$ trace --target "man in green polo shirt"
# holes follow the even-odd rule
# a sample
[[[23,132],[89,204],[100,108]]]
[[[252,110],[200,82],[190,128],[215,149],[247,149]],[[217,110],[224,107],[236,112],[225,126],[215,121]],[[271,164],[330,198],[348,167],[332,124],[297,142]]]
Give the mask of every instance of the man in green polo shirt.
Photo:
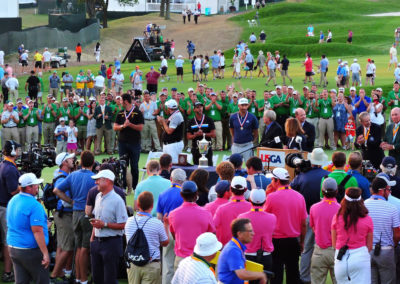
[[[346,158],[346,154],[343,152],[334,152],[332,156],[332,162],[335,168],[336,169],[327,176],[334,179],[335,179],[339,187],[340,183],[349,175],[345,172]],[[344,185],[344,191],[350,187],[358,187],[358,184],[356,178],[352,176],[347,181]],[[338,187],[338,194],[337,193],[338,202],[340,202],[344,195],[343,191],[342,193]],[[322,192],[322,186],[324,179],[322,179],[321,182],[321,198],[323,197]]]
[[[289,115],[293,117],[295,117],[295,110],[300,107],[301,108],[303,108],[303,104],[304,100],[297,91],[293,90],[293,88],[294,87],[290,86],[288,88],[288,94],[286,98],[286,103],[290,104],[289,105]]]
[[[197,90],[196,88],[197,101],[203,102],[204,104],[206,103],[206,99],[207,97],[205,91],[204,85],[199,83],[198,81]]]
[[[273,96],[271,98],[270,102],[272,106],[272,110],[274,110],[277,116],[276,123],[277,121],[284,131],[285,127],[284,126],[286,121],[289,116],[289,105],[286,101],[286,95],[282,94],[281,87],[280,85],[276,86],[276,92],[273,92]]]
[[[64,117],[65,124],[67,125],[69,124],[69,120],[72,119],[73,111],[73,110],[72,106],[69,105],[68,98],[64,97],[62,100],[62,104],[58,110],[58,118],[63,117]]]
[[[78,128],[78,138],[77,136],[78,144],[78,148],[82,150],[84,150],[86,137],[87,135],[87,126],[88,122],[89,110],[85,104],[85,99],[80,97],[79,102],[79,106],[73,109],[73,118],[76,123],[76,127]]]
[[[266,126],[263,117],[266,110],[272,109],[270,101],[271,97],[271,95],[269,91],[268,90],[264,90],[263,97],[263,99],[258,100],[258,113],[261,115],[261,119],[259,119],[259,141],[261,141],[263,133],[265,132],[265,128]]]
[[[110,104],[110,106],[112,110],[113,115],[112,116],[112,123],[113,125],[116,120],[116,118],[118,114],[121,110],[123,110],[122,102],[122,98],[121,96],[117,96],[115,99],[115,100],[114,104]],[[112,129],[111,136],[111,151],[114,153],[118,153],[118,143],[116,143],[117,137],[117,132]]]
[[[22,112],[24,121],[26,121],[26,138],[27,146],[28,146],[32,143],[40,142],[39,139],[39,134],[38,121],[42,119],[41,118],[39,112],[37,108],[34,108],[34,103],[31,99],[28,102],[28,108],[24,109]]]
[[[230,149],[231,145],[231,137],[229,127],[229,116],[230,118],[228,111],[229,102],[229,98],[227,94],[224,90],[220,90],[220,99],[223,107],[221,112],[222,132],[222,141],[223,149]],[[224,147],[226,146],[227,148]]]
[[[192,119],[195,115],[194,109],[194,105],[197,100],[197,95],[193,92],[192,91],[189,95],[190,97],[186,100],[186,104],[185,108],[186,114],[188,121]]]
[[[26,136],[26,122],[23,118],[23,102],[21,98],[18,98],[17,101],[17,105],[15,109],[19,116],[19,120],[17,124],[17,128],[19,133],[19,141],[16,141],[20,144],[23,151],[25,150]]]
[[[210,117],[214,121],[216,132],[216,138],[212,138],[213,148],[216,151],[222,151],[222,120],[221,113],[223,106],[221,101],[216,99],[218,98],[216,93],[214,92],[213,91],[210,95],[211,100],[207,100],[205,107],[206,112],[206,116]]]
[[[387,105],[390,106],[390,112],[393,108],[397,107],[400,107],[400,93],[399,88],[400,90],[400,86],[399,82],[395,81],[393,85],[393,90],[391,90],[388,94],[388,100]],[[390,118],[390,114],[389,117],[389,122],[391,122]]]
[[[236,92],[232,94],[232,98],[233,102],[229,103],[227,111],[229,115],[231,115],[238,112],[239,111],[238,102],[238,92],[237,94]]]
[[[317,106],[317,100],[315,99],[316,95],[313,91],[308,93],[308,98],[303,105],[304,106],[305,106],[306,117],[306,121],[313,125],[315,128],[315,134],[316,132],[315,140],[319,142],[319,125],[318,127],[319,119],[319,109]]]
[[[42,131],[44,139],[44,145],[48,144],[54,147],[55,147],[54,138],[55,122],[57,118],[58,111],[56,103],[52,103],[52,99],[53,97],[50,93],[47,97],[47,103],[43,106],[42,113],[43,122],[42,127]]]
[[[333,113],[333,108],[335,105],[336,98],[335,93],[332,92],[332,98],[329,98],[327,89],[323,89],[320,96],[320,99],[316,100],[319,113],[319,147],[323,147],[324,143],[325,133],[327,132],[329,139],[330,147],[332,150],[336,150],[336,146],[334,140],[334,122],[332,117]]]

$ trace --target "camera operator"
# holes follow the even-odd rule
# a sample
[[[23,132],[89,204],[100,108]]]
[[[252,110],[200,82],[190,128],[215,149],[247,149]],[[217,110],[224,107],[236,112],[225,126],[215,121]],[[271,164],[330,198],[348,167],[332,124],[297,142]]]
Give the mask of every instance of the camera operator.
[[[292,188],[302,194],[305,200],[307,212],[309,214],[311,206],[319,202],[320,198],[321,180],[330,173],[321,167],[327,162],[328,158],[322,148],[315,148],[310,155],[309,159],[311,163],[311,169],[306,172],[300,172],[291,183]],[[310,271],[311,259],[313,253],[315,240],[314,233],[310,226],[309,217],[307,217],[307,229],[305,237],[304,250],[302,253],[300,263],[300,277],[302,281],[307,282],[311,281]]]
[[[371,162],[375,169],[379,169],[379,165],[384,157],[384,151],[380,148],[381,140],[381,130],[380,126],[371,122],[370,118],[370,114],[366,112],[362,112],[359,116],[359,120],[361,125],[356,129],[356,141],[355,146],[359,149],[361,148],[363,160],[368,160]]]
[[[397,198],[400,198],[400,177],[396,176],[397,168],[396,162],[395,158],[391,157],[392,156],[388,156],[383,159],[381,166],[380,164],[380,167],[381,171],[389,176],[391,181],[396,181],[396,185],[391,187],[392,193],[391,195]]]
[[[358,186],[362,191],[362,197],[365,201],[367,199],[371,196],[370,189],[370,182],[367,178],[362,175],[362,157],[360,153],[358,152],[354,152],[349,155],[348,164],[350,165],[350,169],[347,173],[355,178],[358,184]]]
[[[260,146],[262,146],[272,148],[282,149],[283,147],[281,139],[282,139],[283,133],[282,127],[276,122],[276,115],[275,111],[271,110],[266,110],[263,116],[263,120],[265,124],[265,129],[261,139]]]
[[[117,114],[116,119],[114,125],[114,130],[119,132],[118,136],[119,144],[118,148],[120,157],[127,154],[129,158],[129,163],[131,168],[132,182],[132,188],[135,189],[138,182],[139,174],[138,164],[139,162],[141,147],[141,132],[143,128],[144,124],[144,119],[142,114],[139,109],[132,104],[132,97],[128,94],[122,94],[122,104],[124,109]]]
[[[4,161],[0,165],[0,218],[1,238],[3,245],[4,269],[4,273],[2,276],[2,282],[14,282],[14,274],[12,269],[12,265],[6,240],[7,230],[6,214],[7,206],[10,200],[14,195],[18,193],[18,181],[20,174],[14,161],[18,158],[20,149],[20,145],[13,140],[9,140],[5,142],[3,149]]]
[[[371,188],[373,195],[369,199],[365,201],[365,206],[368,210],[368,215],[372,218],[373,224],[373,242],[374,250],[370,252],[371,258],[371,271],[372,283],[396,283],[396,267],[395,252],[394,248],[400,240],[400,219],[397,207],[387,201],[391,191],[391,186],[395,186],[396,182],[390,180],[389,176],[383,173],[379,173],[372,182]]]
[[[57,245],[56,262],[51,275],[51,279],[59,277],[61,278],[65,277],[69,278],[72,272],[72,267],[74,244],[72,217],[72,207],[67,203],[59,199],[56,211],[53,215],[55,224],[57,229]],[[55,188],[71,173],[74,167],[74,154],[70,154],[66,152],[62,152],[56,156],[56,163],[59,167],[54,174],[53,184]],[[68,191],[65,193],[70,197],[70,192]]]

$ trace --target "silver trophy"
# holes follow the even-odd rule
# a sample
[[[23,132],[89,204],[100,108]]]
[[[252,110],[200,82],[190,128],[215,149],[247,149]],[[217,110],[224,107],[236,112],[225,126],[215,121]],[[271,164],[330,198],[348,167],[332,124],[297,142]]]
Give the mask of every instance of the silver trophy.
[[[197,142],[199,152],[202,156],[199,160],[199,167],[208,167],[208,160],[205,156],[208,152],[209,148],[211,144],[211,141],[207,141],[205,137],[205,134],[203,134],[203,139],[198,141]]]

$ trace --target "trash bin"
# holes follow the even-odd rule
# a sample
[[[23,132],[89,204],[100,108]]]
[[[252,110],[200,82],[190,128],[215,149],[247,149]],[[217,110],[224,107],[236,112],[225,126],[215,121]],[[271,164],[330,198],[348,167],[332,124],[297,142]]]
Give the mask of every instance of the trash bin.
[[[205,14],[206,16],[210,16],[211,14],[211,9],[212,8],[209,7],[205,8]]]

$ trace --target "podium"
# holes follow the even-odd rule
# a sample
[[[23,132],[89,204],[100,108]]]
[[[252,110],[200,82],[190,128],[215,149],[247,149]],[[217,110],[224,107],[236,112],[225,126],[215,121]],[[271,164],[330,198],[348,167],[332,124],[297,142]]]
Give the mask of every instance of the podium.
[[[257,150],[257,155],[261,160],[263,164],[264,169],[268,169],[268,160],[269,162],[269,169],[272,170],[277,167],[285,168],[289,173],[291,181],[295,176],[295,169],[290,167],[285,164],[285,156],[291,153],[300,153],[300,151],[292,149],[281,149],[262,147],[258,147]],[[307,160],[308,153],[309,152],[303,152],[303,158]]]

